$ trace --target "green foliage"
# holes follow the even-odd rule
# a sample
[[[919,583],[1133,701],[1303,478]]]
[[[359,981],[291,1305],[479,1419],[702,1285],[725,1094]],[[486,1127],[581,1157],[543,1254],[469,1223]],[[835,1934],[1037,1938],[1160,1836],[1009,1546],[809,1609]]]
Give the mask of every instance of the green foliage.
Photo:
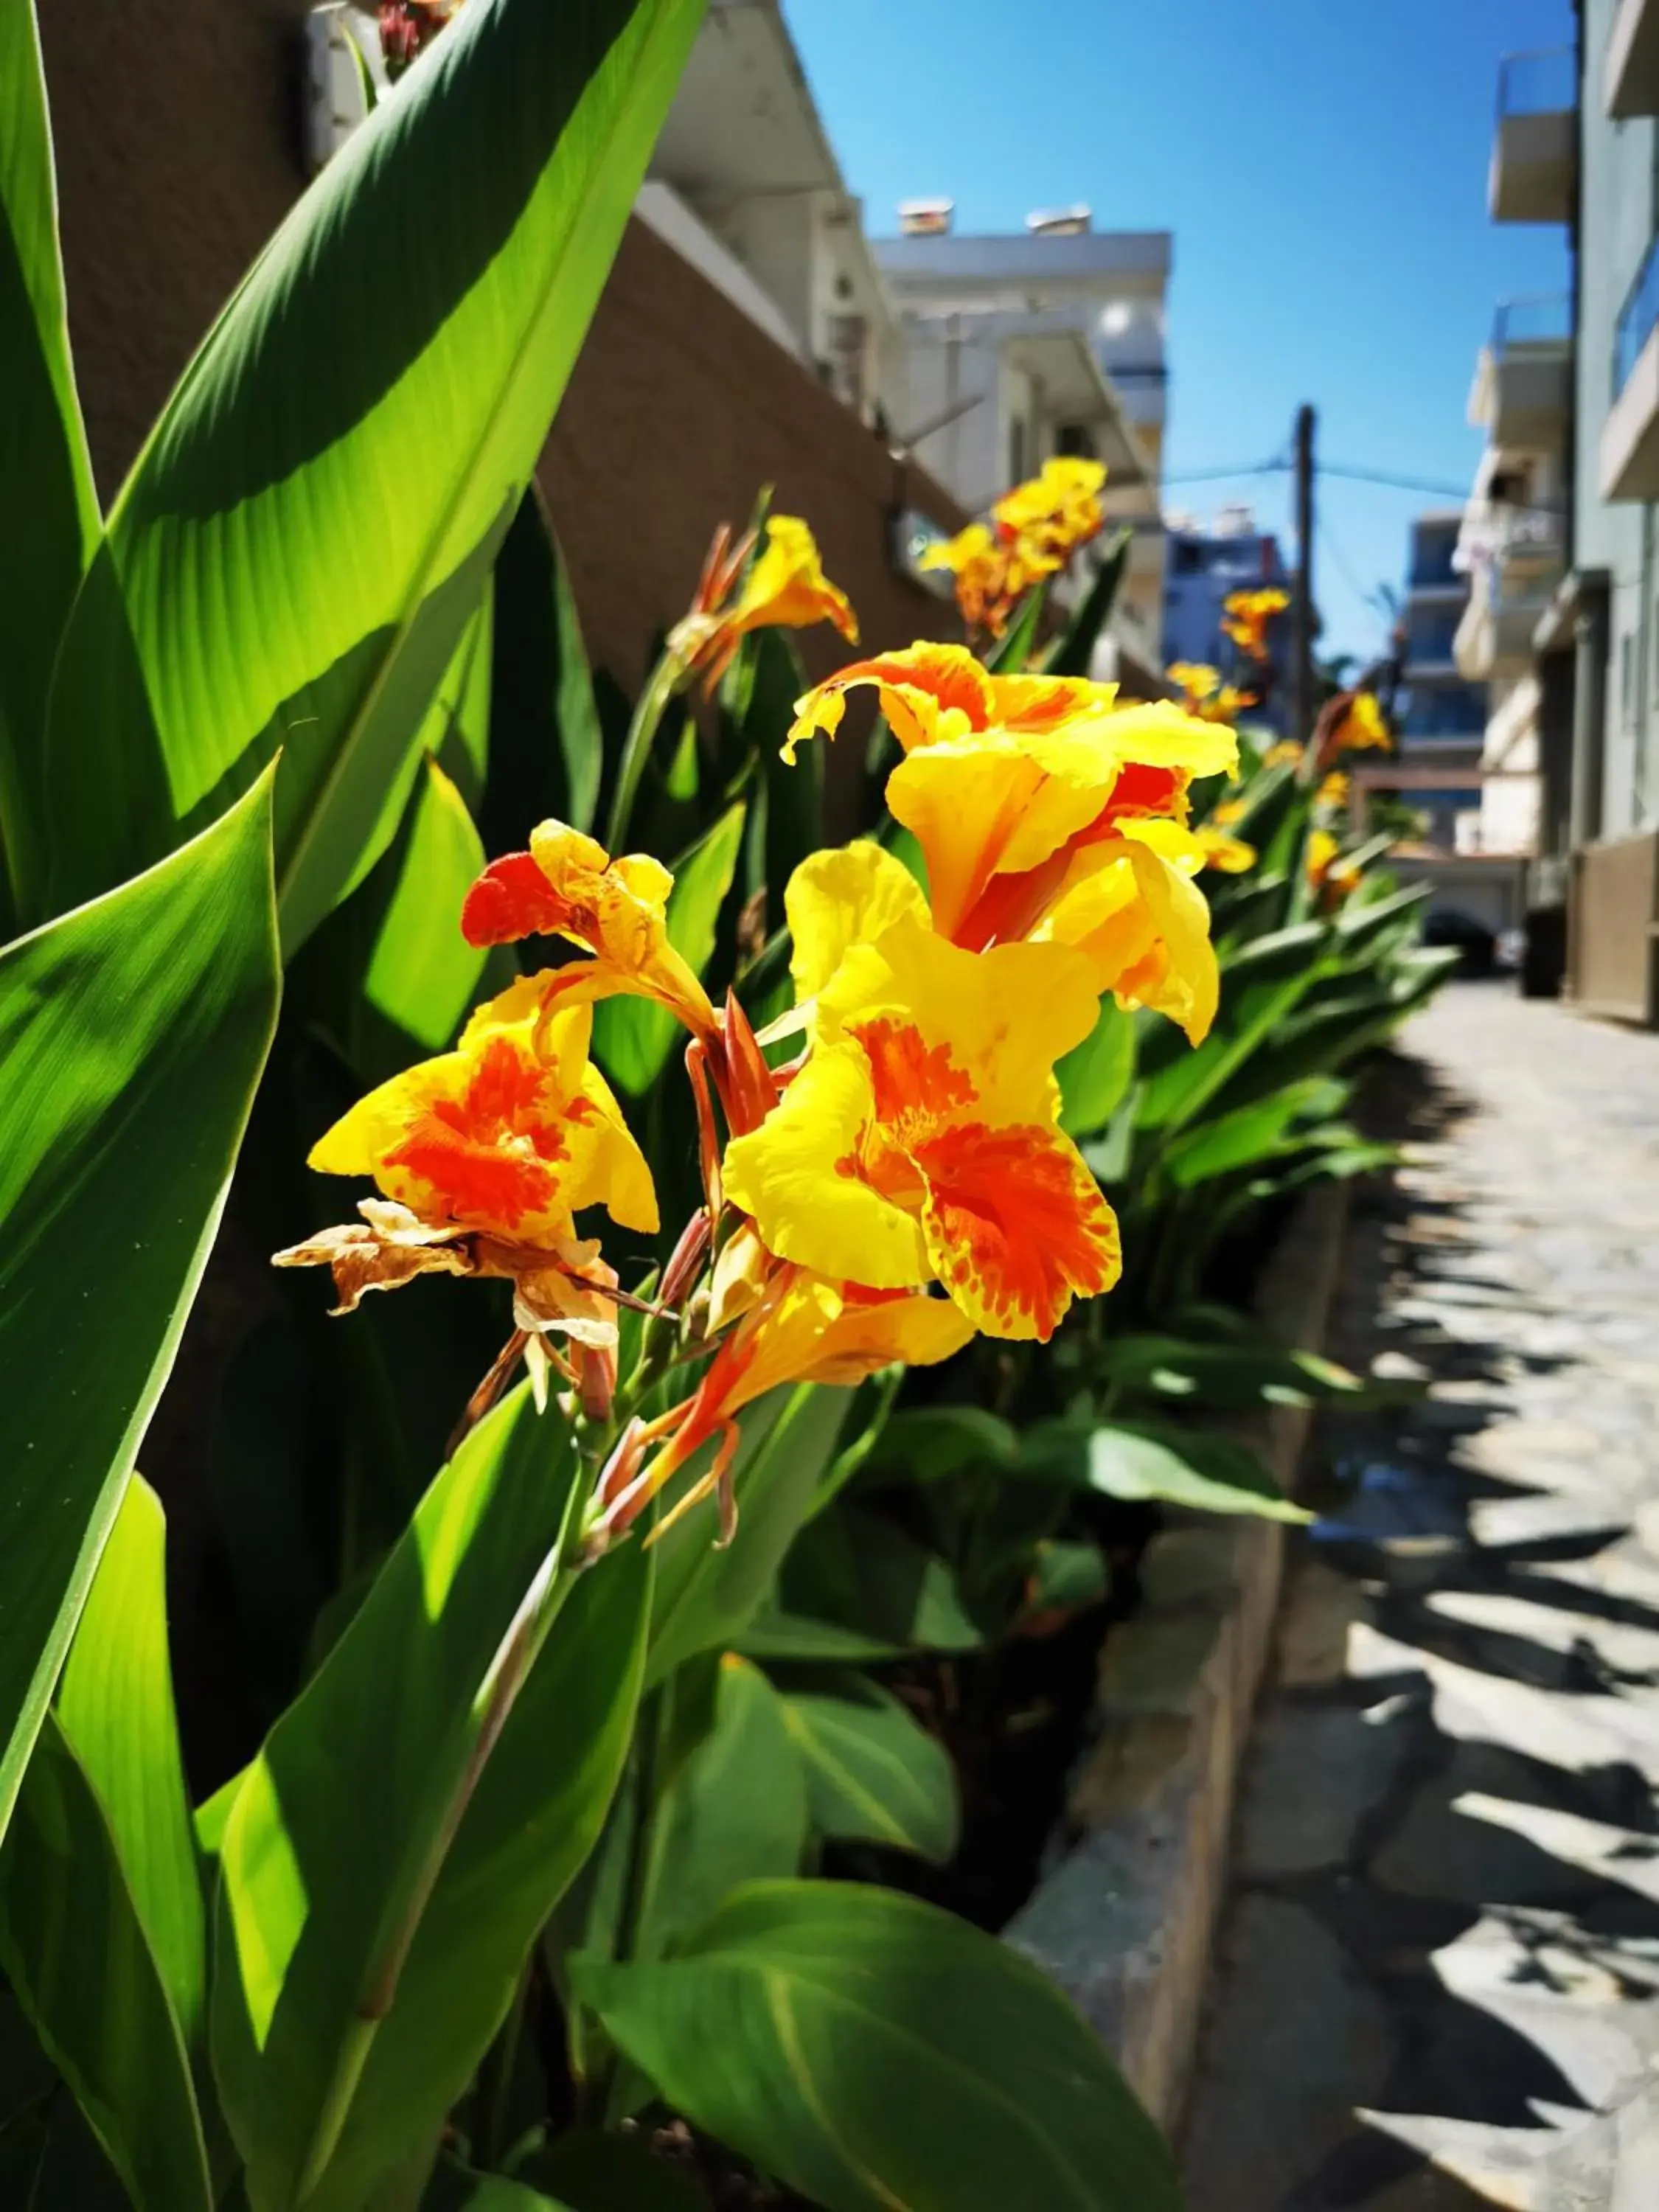
[[[192,844],[133,882],[0,951],[0,1208],[8,1227],[0,1267],[0,1362],[8,1378],[0,1430],[5,1543],[0,1547],[0,1821],[2,1827],[200,1279],[272,1029],[279,992],[271,898],[269,779]]]
[[[1180,2199],[1168,2150],[1115,2074],[1097,2038],[1034,1967],[995,1940],[916,1900],[865,1886],[779,1881],[742,1888],[665,1960],[626,1964],[579,1959],[576,1986],[623,2049],[693,2121],[832,2212],[881,2212],[898,2203],[924,2212],[996,2212],[1020,2203],[1099,2212],[1176,2212]]]
[[[250,271],[180,383],[118,497],[69,624],[52,707],[47,789],[57,906],[99,890],[173,846],[283,750],[276,816],[277,886],[285,945],[301,944],[396,828],[425,707],[472,617],[577,352],[702,11],[700,0],[611,0],[556,16],[534,0],[473,5],[330,163]]]

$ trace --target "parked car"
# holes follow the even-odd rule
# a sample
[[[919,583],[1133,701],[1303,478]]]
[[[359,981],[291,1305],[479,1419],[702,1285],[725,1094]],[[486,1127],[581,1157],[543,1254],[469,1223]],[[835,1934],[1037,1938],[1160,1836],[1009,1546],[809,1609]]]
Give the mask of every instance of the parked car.
[[[1425,919],[1423,937],[1425,945],[1455,948],[1461,953],[1460,973],[1467,976],[1491,975],[1498,963],[1498,933],[1474,916],[1457,908],[1432,908]]]

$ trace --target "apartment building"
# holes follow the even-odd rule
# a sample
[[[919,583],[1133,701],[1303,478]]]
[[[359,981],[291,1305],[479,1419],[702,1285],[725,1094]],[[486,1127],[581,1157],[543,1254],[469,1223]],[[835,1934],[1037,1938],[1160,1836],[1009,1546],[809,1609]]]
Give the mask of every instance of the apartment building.
[[[1458,550],[1464,526],[1463,509],[1433,510],[1415,518],[1411,526],[1401,619],[1401,692],[1397,702],[1398,740],[1392,779],[1426,820],[1425,842],[1446,853],[1478,848],[1481,749],[1486,714],[1486,687],[1459,667],[1456,642],[1471,603],[1470,578],[1459,568]]]
[[[1480,763],[1485,775],[1473,836],[1482,850],[1532,856],[1539,852],[1541,822],[1541,688],[1534,641],[1564,570],[1573,353],[1570,298],[1564,295],[1504,302],[1497,311],[1490,339],[1479,356],[1468,408],[1469,421],[1485,430],[1486,441],[1458,540],[1456,563],[1468,582],[1467,602],[1453,644],[1462,676],[1486,687],[1487,711]]]
[[[1274,586],[1289,590],[1292,580],[1276,534],[1259,528],[1252,508],[1236,503],[1222,507],[1207,526],[1182,511],[1166,511],[1164,647],[1167,660],[1231,668],[1237,651],[1222,629],[1226,599],[1235,592]],[[1287,617],[1272,623],[1267,641],[1272,676],[1263,706],[1251,718],[1285,735],[1288,732],[1290,624]]]
[[[1659,549],[1654,531],[1659,480],[1659,0],[1575,0],[1576,45],[1556,52],[1510,56],[1502,68],[1489,196],[1495,221],[1560,223],[1571,246],[1572,283],[1566,338],[1553,331],[1552,409],[1565,371],[1565,416],[1553,447],[1528,445],[1537,473],[1525,499],[1508,501],[1510,530],[1492,565],[1501,592],[1510,583],[1517,630],[1535,608],[1530,639],[1537,765],[1536,833],[1529,890],[1529,928],[1540,946],[1565,934],[1565,988],[1585,1010],[1659,1026]],[[1562,481],[1559,546],[1550,543],[1552,469]],[[1538,587],[1555,562],[1559,575],[1540,608]]]
[[[903,332],[908,415],[901,441],[968,509],[977,512],[1054,453],[1091,455],[1107,465],[1107,514],[1133,530],[1130,557],[1099,670],[1145,693],[1162,689],[1164,553],[1159,497],[1165,412],[1164,303],[1172,258],[1169,234],[1096,231],[1086,207],[1033,212],[1023,234],[974,236],[954,232],[949,200],[906,204],[899,236],[875,240],[872,251]]]

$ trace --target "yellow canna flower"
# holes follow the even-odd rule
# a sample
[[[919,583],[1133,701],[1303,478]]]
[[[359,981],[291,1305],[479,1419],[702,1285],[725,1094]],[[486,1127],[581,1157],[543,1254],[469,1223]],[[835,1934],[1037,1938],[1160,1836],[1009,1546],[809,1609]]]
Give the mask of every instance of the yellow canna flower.
[[[1355,889],[1361,878],[1361,872],[1342,860],[1339,839],[1327,829],[1316,828],[1310,832],[1306,848],[1306,866],[1310,883],[1326,906],[1340,902]]]
[[[1055,457],[1044,463],[1038,477],[1019,485],[993,504],[992,514],[1004,538],[1024,539],[1042,553],[1062,559],[1100,532],[1105,519],[1100,495],[1107,472],[1098,462],[1078,458]]]
[[[1304,757],[1304,749],[1300,742],[1294,740],[1281,740],[1270,746],[1262,757],[1261,765],[1265,770],[1285,765],[1299,765]]]
[[[389,1079],[353,1106],[313,1146],[307,1164],[319,1173],[371,1177],[383,1194],[432,1227],[461,1227],[523,1245],[551,1244],[573,1235],[573,1214],[589,1205],[601,1204],[622,1226],[654,1233],[659,1218],[649,1171],[605,1080],[587,1059],[592,1011],[578,1005],[545,1018],[537,978],[524,978],[475,1012],[455,1050],[417,1064]]]
[[[1206,664],[1176,663],[1165,670],[1166,678],[1183,693],[1182,702],[1187,712],[1205,720],[1232,726],[1242,714],[1258,703],[1257,695],[1223,683],[1218,671]]]
[[[1202,825],[1193,834],[1201,856],[1201,866],[1206,869],[1229,874],[1243,873],[1254,866],[1258,856],[1255,847],[1229,834],[1224,826],[1212,823]]]
[[[1183,980],[1142,1003],[1182,1004],[1184,1021],[1214,1006],[1214,962],[1203,899],[1187,884],[1158,880],[1174,870],[1170,848],[1142,842],[1132,854],[1124,842],[1129,824],[1164,818],[1174,828],[1184,821],[1192,778],[1235,769],[1237,743],[1230,730],[1189,717],[1170,702],[1117,706],[1115,687],[1076,678],[993,677],[963,647],[921,645],[848,667],[799,702],[785,754],[814,732],[835,732],[849,687],[872,684],[906,756],[888,781],[887,799],[894,816],[916,836],[926,860],[933,927],[973,951],[1046,933],[1075,941],[1060,925],[1044,927],[1058,897],[1118,860],[1117,891],[1146,907],[1141,921],[1156,929],[1155,915],[1175,927]],[[1133,997],[1103,948],[1128,941],[1121,929],[1103,939],[1091,924],[1099,988]],[[1091,914],[1107,890],[1103,883],[1088,896]],[[1131,964],[1139,975],[1151,973],[1139,950]]]
[[[1332,771],[1324,777],[1318,788],[1316,803],[1322,807],[1340,809],[1346,805],[1350,790],[1350,780],[1347,775],[1340,771]]]
[[[1088,963],[1060,946],[1006,945],[980,955],[962,951],[911,916],[890,925],[875,945],[856,944],[817,994],[813,1048],[766,1121],[728,1146],[724,1169],[726,1195],[750,1216],[767,1249],[823,1276],[880,1291],[918,1288],[937,1278],[973,1325],[1000,1337],[1048,1337],[1074,1297],[1108,1290],[1121,1271],[1115,1221],[1074,1146],[1055,1127],[1060,1101],[1052,1064],[1093,1028],[1097,997]]]
[[[970,631],[982,630],[1000,638],[1024,593],[1036,583],[1060,569],[1061,558],[1031,543],[1003,541],[982,523],[975,522],[951,538],[928,546],[917,564],[924,568],[950,570],[956,579],[955,592],[959,611]]]
[[[1210,820],[1217,828],[1230,829],[1244,817],[1247,811],[1246,802],[1242,799],[1235,799],[1222,803],[1212,809]]]
[[[552,819],[532,831],[529,851],[508,854],[490,863],[468,893],[462,912],[462,933],[475,948],[514,942],[533,934],[557,934],[595,956],[544,974],[538,981],[546,1008],[566,1007],[621,994],[647,997],[663,1004],[696,1036],[710,1037],[717,1028],[714,1012],[698,978],[667,939],[666,903],[674,880],[669,871],[650,855],[635,854],[612,860],[592,838]]]
[[[732,547],[726,526],[717,532],[690,611],[669,635],[667,653],[688,672],[703,672],[711,690],[750,631],[768,627],[805,628],[829,620],[851,644],[858,641],[858,624],[848,599],[825,575],[814,537],[804,520],[775,514],[766,520],[766,544],[744,577],[743,568],[754,542],[749,536]]]
[[[1248,658],[1261,663],[1269,659],[1267,636],[1269,625],[1290,604],[1288,592],[1276,586],[1231,592],[1225,600],[1222,630]]]
[[[1344,752],[1392,752],[1395,739],[1376,692],[1339,692],[1321,714],[1321,728],[1318,732],[1318,760],[1327,769]]]

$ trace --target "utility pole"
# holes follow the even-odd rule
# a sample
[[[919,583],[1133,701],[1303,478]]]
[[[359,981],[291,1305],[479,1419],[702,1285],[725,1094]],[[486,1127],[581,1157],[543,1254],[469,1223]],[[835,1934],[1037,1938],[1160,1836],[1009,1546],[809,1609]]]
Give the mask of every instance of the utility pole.
[[[1305,403],[1297,412],[1294,441],[1295,499],[1297,561],[1291,605],[1291,736],[1305,744],[1311,739],[1316,712],[1313,657],[1312,545],[1314,524],[1315,409]]]

